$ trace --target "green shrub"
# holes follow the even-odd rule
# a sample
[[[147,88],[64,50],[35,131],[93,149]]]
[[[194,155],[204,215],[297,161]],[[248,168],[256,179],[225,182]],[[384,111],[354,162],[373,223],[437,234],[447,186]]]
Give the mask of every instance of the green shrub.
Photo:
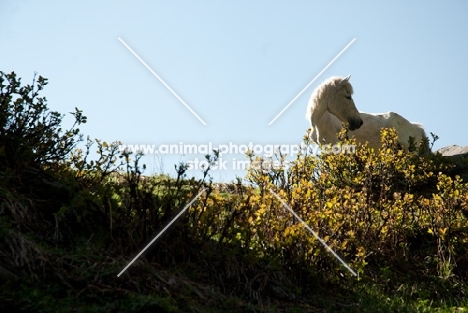
[[[47,101],[45,97],[39,97],[39,93],[49,82],[41,76],[36,79],[35,75],[31,85],[21,86],[21,79],[17,78],[14,72],[7,74],[0,71],[0,150],[1,166],[0,170],[4,171],[17,169],[24,166],[34,166],[51,164],[64,160],[81,139],[77,126],[86,122],[86,117],[82,115],[82,111],[76,109],[72,114],[76,121],[69,130],[62,130],[61,126],[63,115],[55,111],[50,111],[47,107]]]

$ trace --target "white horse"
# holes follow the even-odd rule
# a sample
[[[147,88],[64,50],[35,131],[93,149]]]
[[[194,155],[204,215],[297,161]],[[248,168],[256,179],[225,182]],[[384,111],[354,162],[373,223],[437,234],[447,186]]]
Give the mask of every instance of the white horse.
[[[343,123],[348,124],[348,137],[354,136],[357,142],[364,144],[367,140],[369,146],[377,150],[381,147],[380,136],[380,129],[384,127],[390,128],[393,127],[397,131],[399,144],[407,151],[410,145],[410,136],[417,147],[422,140],[424,140],[424,151],[430,151],[425,132],[421,124],[410,122],[398,114],[393,112],[374,114],[359,112],[356,107],[352,98],[353,88],[349,81],[350,75],[344,78],[340,77],[331,77],[316,88],[312,95],[307,108],[306,117],[311,123],[311,139],[317,143],[323,143],[334,144],[338,141],[337,134],[342,128]]]

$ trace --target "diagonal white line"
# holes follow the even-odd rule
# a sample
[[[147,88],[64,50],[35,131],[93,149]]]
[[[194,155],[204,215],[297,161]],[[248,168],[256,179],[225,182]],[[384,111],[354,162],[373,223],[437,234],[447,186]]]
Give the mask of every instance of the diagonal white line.
[[[275,121],[277,119],[297,100],[297,98],[309,88],[311,84],[313,84],[318,77],[325,71],[353,44],[356,39],[357,38],[353,38],[350,43],[339,52],[323,69],[316,75],[312,81],[299,92],[299,94],[294,97],[278,115],[268,124],[268,126],[272,125]]]
[[[286,208],[304,225],[316,238],[318,240],[345,266],[354,276],[357,276],[357,273],[350,268],[330,247],[325,243],[323,239],[318,236],[299,216],[284,202],[272,189],[269,189],[270,191],[283,205]]]
[[[135,57],[153,74],[170,92],[188,109],[202,124],[206,126],[207,125],[190,107],[186,104],[184,100],[179,97],[160,77],[160,76],[155,73],[135,52],[124,42],[124,40],[119,37],[118,38],[118,39]]]
[[[176,217],[155,237],[135,258],[116,276],[119,277],[140,257],[149,247],[155,241],[176,221],[190,206],[193,202],[203,194],[206,189],[204,188],[201,192],[186,205],[182,211],[178,213]]]

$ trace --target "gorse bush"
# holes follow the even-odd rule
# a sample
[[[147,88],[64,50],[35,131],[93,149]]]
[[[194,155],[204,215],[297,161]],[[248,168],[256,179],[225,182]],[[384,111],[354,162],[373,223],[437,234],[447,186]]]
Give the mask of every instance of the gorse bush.
[[[345,138],[342,132],[343,145],[356,145],[355,153],[325,154],[318,156],[303,154],[287,170],[283,168],[267,171],[257,168],[251,169],[247,178],[260,189],[258,194],[252,195],[248,200],[253,213],[249,218],[249,239],[261,251],[267,247],[271,254],[281,257],[285,262],[298,264],[311,270],[339,277],[339,264],[310,233],[282,205],[269,190],[273,190],[283,200],[340,255],[350,262],[351,266],[363,273],[367,264],[371,263],[375,266],[398,266],[423,271],[430,275],[447,278],[457,272],[461,279],[466,279],[466,265],[455,269],[466,262],[466,243],[468,232],[466,214],[468,194],[468,185],[462,182],[458,176],[452,178],[442,173],[447,168],[438,161],[438,156],[422,156],[398,149],[396,132],[392,129],[382,129],[382,150],[376,151]],[[311,144],[305,137],[306,145]],[[427,263],[428,258],[435,262]]]

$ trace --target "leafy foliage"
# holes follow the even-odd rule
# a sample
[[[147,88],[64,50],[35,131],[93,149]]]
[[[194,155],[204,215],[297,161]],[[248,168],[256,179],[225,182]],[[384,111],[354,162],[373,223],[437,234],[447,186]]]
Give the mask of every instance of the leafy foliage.
[[[14,72],[7,74],[0,71],[0,146],[2,170],[15,169],[23,165],[46,165],[63,160],[75,147],[80,138],[79,129],[74,127],[86,122],[86,117],[82,115],[82,111],[76,109],[72,114],[75,118],[75,122],[69,130],[62,130],[61,126],[63,115],[55,111],[48,111],[45,97],[39,97],[39,93],[49,82],[40,75],[37,80],[35,76],[32,85],[21,86],[21,80],[17,78]]]
[[[454,251],[461,247],[468,238],[466,213],[468,190],[468,185],[462,182],[458,176],[451,178],[438,170],[445,170],[445,166],[437,162],[437,157],[421,156],[398,149],[395,130],[382,129],[382,149],[377,152],[342,137],[344,145],[353,145],[357,147],[355,153],[325,154],[319,156],[301,155],[288,170],[279,169],[283,176],[278,179],[278,171],[273,175],[262,170],[252,170],[249,178],[261,188],[258,198],[258,207],[253,220],[262,246],[268,246],[277,254],[289,258],[291,262],[305,264],[328,275],[340,277],[338,265],[318,241],[285,211],[268,190],[273,190],[340,255],[347,259],[360,273],[365,274],[365,266],[369,263],[376,267],[397,266],[425,272],[427,276],[448,278],[456,267],[456,259],[464,256],[454,255]],[[459,279],[466,279],[466,268],[458,268]],[[425,245],[424,256],[411,245]],[[427,258],[434,260],[438,267],[433,268],[426,262]],[[282,188],[286,180],[288,188]]]

